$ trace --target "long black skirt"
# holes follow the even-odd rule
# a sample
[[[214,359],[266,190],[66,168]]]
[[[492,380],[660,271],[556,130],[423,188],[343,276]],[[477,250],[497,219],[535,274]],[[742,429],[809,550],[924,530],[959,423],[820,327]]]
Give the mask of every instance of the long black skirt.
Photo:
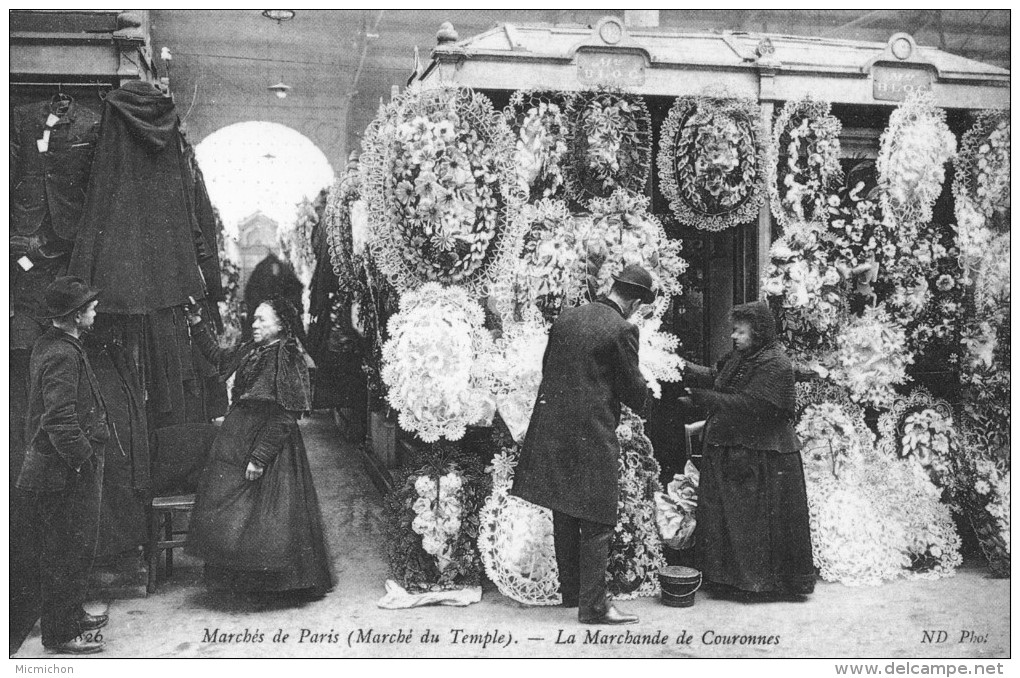
[[[813,591],[815,580],[806,490],[800,453],[781,453],[734,447],[707,446],[701,463],[695,534],[696,557],[705,580],[752,592],[781,592],[806,594]]]
[[[190,526],[186,551],[205,560],[207,585],[241,591],[304,591],[312,595],[321,595],[331,589],[333,581],[320,510],[302,438],[295,420],[278,455],[257,481],[247,481],[244,476],[254,440],[265,421],[266,413],[262,407],[243,406],[235,406],[226,417],[213,445],[198,491]]]

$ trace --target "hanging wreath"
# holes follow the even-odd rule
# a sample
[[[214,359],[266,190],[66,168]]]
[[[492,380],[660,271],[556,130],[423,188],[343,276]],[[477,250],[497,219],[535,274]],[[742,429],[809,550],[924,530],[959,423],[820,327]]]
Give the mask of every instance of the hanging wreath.
[[[661,186],[673,212],[680,221],[707,230],[717,231],[750,221],[755,218],[764,201],[763,187],[765,134],[762,129],[760,106],[751,99],[729,99],[688,96],[677,99],[662,126],[658,163]]]
[[[941,192],[945,177],[945,164],[956,156],[956,140],[946,123],[945,111],[934,106],[934,95],[928,92],[920,92],[912,95],[891,114],[888,128],[882,133],[877,163],[883,212],[892,218],[897,226],[908,231],[931,220],[933,205]]]
[[[456,287],[444,288],[436,283],[427,283],[417,290],[405,293],[400,299],[400,312],[391,318],[389,324],[390,338],[383,348],[382,378],[388,387],[388,401],[398,413],[401,427],[417,434],[424,442],[436,442],[441,436],[453,441],[462,438],[468,425],[488,418],[492,411],[490,389],[484,381],[477,357],[491,351],[491,337],[483,328],[484,314],[482,308],[468,297],[466,290]]]
[[[986,219],[991,220],[997,211],[1009,212],[1010,206],[1010,155],[1011,151],[1009,111],[995,110],[981,112],[972,128],[965,133],[961,140],[959,156],[956,163],[953,191],[958,211],[963,203],[972,206]]]
[[[960,432],[961,448],[967,452],[958,456],[958,463],[955,468],[957,490],[954,498],[976,534],[979,544],[993,574],[1000,577],[1010,577],[1011,529],[1010,511],[1011,477],[1008,438],[1004,443],[990,438],[973,425],[978,423],[971,420],[965,420]]]
[[[651,155],[651,120],[646,104],[641,96],[612,89],[602,88],[580,92],[571,96],[567,106],[567,154],[564,175],[570,197],[579,204],[584,205],[594,198],[606,198],[621,188],[637,194],[643,192],[647,181]]]
[[[324,221],[331,264],[338,281],[338,291],[341,296],[350,297],[357,285],[363,263],[363,252],[355,254],[352,219],[352,209],[355,203],[360,197],[360,176],[355,166],[336,179],[328,194],[324,217]]]
[[[479,510],[489,491],[489,478],[474,455],[462,453],[454,448],[441,445],[429,448],[409,469],[397,471],[393,490],[385,499],[387,546],[391,575],[408,591],[413,593],[455,589],[480,585],[484,569],[477,548],[479,529]]]
[[[503,595],[527,605],[558,605],[562,599],[559,590],[559,580],[555,554],[552,512],[509,494],[519,456],[517,446],[503,449],[493,457],[491,466],[486,469],[492,476],[492,492],[485,502],[479,516],[480,525],[478,547],[487,575]]]
[[[935,485],[952,493],[955,489],[955,460],[962,452],[952,410],[949,404],[933,397],[926,389],[916,388],[908,397],[899,397],[893,400],[888,410],[880,416],[878,424],[880,437],[879,450],[892,458],[912,460],[928,473]]]
[[[571,214],[566,204],[559,200],[544,199],[524,207],[520,218],[525,225],[520,257],[511,274],[499,280],[493,292],[501,315],[507,318],[520,317],[526,307],[535,306],[547,322],[552,322],[562,310],[565,300],[579,299],[584,279],[583,245],[591,226],[591,217]]]
[[[563,93],[516,91],[511,97],[505,115],[516,137],[515,162],[518,179],[524,192],[529,195],[529,202],[547,198],[559,197],[563,190],[564,182],[562,163],[567,151],[566,101]]]
[[[833,186],[841,177],[839,137],[842,127],[838,119],[831,115],[830,103],[806,99],[786,102],[773,126],[772,143],[768,146],[765,166],[768,173],[767,179],[772,213],[780,227],[784,227],[790,222],[825,222],[828,208],[827,200]]]
[[[609,292],[613,282],[612,276],[620,273],[626,265],[638,264],[648,270],[659,293],[655,306],[655,315],[660,316],[668,306],[672,297],[683,292],[679,277],[687,270],[688,264],[680,255],[683,243],[678,239],[668,239],[660,221],[649,210],[649,200],[646,196],[631,194],[620,189],[609,198],[596,198],[591,201],[592,225],[585,237],[583,257],[586,284],[579,287],[582,302],[589,301]]]
[[[402,292],[429,281],[466,286],[474,294],[483,296],[491,283],[503,273],[516,257],[516,216],[525,197],[518,184],[514,162],[514,138],[502,116],[496,113],[487,97],[454,85],[438,85],[426,88],[411,88],[395,100],[367,130],[361,160],[364,193],[374,234],[373,245],[380,266]]]
[[[863,409],[851,399],[848,390],[826,381],[816,380],[797,384],[797,434],[803,443],[802,454],[806,476],[810,479],[819,479],[824,476],[839,478],[847,467],[860,465],[865,455],[875,449],[876,437],[867,426]]]
[[[835,331],[842,325],[848,313],[844,278],[837,266],[831,262],[821,240],[824,225],[799,222],[789,226],[783,236],[774,242],[770,250],[770,263],[761,282],[762,294],[776,312],[788,347],[800,358],[810,359],[832,349]]]

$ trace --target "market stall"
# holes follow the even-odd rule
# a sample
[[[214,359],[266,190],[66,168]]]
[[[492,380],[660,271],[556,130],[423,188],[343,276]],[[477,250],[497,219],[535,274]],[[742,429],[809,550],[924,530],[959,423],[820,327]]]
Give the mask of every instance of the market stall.
[[[432,60],[407,90],[383,106],[366,132],[359,164],[333,189],[326,212],[334,271],[363,314],[375,361],[369,384],[396,413],[407,448],[389,500],[391,565],[395,579],[413,592],[478,585],[483,569],[504,594],[530,604],[556,603],[549,518],[536,506],[523,506],[506,492],[537,389],[547,326],[562,309],[594,299],[626,263],[640,263],[651,271],[662,294],[642,325],[641,367],[660,405],[626,416],[621,426],[621,505],[608,580],[615,596],[654,594],[666,545],[686,547],[697,474],[681,447],[674,396],[684,356],[710,363],[729,348],[727,318],[733,304],[760,298],[770,303],[804,382],[798,400],[816,564],[825,579],[869,585],[900,576],[933,578],[950,575],[960,561],[961,529],[976,536],[996,573],[1009,554],[1008,338],[1008,192],[1008,72],[915,44],[908,34],[896,34],[885,44],[730,33],[703,35],[631,29],[611,16],[591,28],[504,25],[460,43],[451,25],[443,26]],[[663,460],[676,475],[666,489],[659,482]],[[369,244],[355,252],[356,222]],[[383,297],[399,297],[398,308],[380,306]],[[977,244],[996,242],[994,254]]]

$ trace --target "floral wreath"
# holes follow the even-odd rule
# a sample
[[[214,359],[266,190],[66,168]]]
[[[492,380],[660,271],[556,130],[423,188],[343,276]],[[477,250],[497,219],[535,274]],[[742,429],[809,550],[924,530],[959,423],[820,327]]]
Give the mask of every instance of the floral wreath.
[[[848,390],[833,383],[821,380],[797,383],[797,435],[804,443],[803,456],[806,475],[810,478],[821,475],[829,475],[838,478],[845,467],[860,464],[866,454],[875,448],[875,435],[867,425],[864,411],[861,406],[853,401]]]
[[[945,164],[956,156],[956,140],[946,123],[945,111],[935,107],[933,95],[929,92],[918,92],[910,96],[891,114],[888,128],[882,133],[877,163],[883,212],[894,220],[895,224],[909,233],[916,225],[931,221],[933,205],[941,192],[945,176]]]
[[[677,354],[680,343],[679,338],[673,334],[660,330],[661,318],[654,316],[648,319],[640,318],[631,320],[640,328],[639,353],[639,368],[653,396],[657,399],[661,398],[661,382],[675,383],[681,381],[686,361]]]
[[[562,93],[525,91],[517,90],[511,96],[509,105],[504,114],[516,137],[515,164],[522,189],[530,195],[529,201],[557,197],[562,193],[565,181],[561,164],[567,152],[566,96]]]
[[[771,210],[781,228],[791,222],[816,221],[827,222],[827,198],[831,188],[841,177],[839,136],[842,128],[840,121],[831,114],[831,105],[827,102],[805,99],[787,102],[781,110],[773,128],[772,141],[766,149],[766,182],[770,196]],[[781,176],[779,166],[781,161],[785,167]]]
[[[729,99],[705,96],[686,96],[677,99],[662,126],[658,162],[661,189],[679,221],[706,230],[719,231],[754,219],[764,201],[763,178],[765,164],[764,135],[760,107],[753,99]]]
[[[492,490],[479,515],[478,549],[487,575],[503,595],[527,605],[558,605],[562,599],[559,590],[559,578],[555,555],[552,511],[509,494],[519,454],[516,446],[509,448],[505,447],[493,457],[491,466],[486,469],[492,476]]]
[[[572,215],[564,201],[544,199],[522,209],[520,218],[524,223],[521,256],[511,274],[500,279],[493,290],[499,312],[505,318],[519,317],[530,306],[537,308],[547,322],[552,322],[562,309],[565,301],[580,298],[584,277],[584,263],[582,259],[585,239],[591,229],[591,219],[586,215]]]
[[[467,426],[484,419],[491,414],[490,388],[486,383],[477,357],[491,351],[491,337],[483,328],[484,312],[478,304],[469,298],[466,290],[458,287],[444,288],[437,283],[427,283],[417,290],[405,293],[400,299],[400,311],[389,320],[389,339],[383,347],[382,379],[388,387],[387,397],[392,407],[399,412],[399,424],[407,431],[416,432],[424,442],[435,442],[441,437],[458,441],[464,434]]]
[[[548,340],[548,325],[536,314],[521,322],[503,320],[502,335],[492,344],[492,352],[482,357],[482,369],[485,373],[485,381],[490,384],[497,409],[515,441],[520,441],[526,433],[542,379],[543,358]]]
[[[563,169],[568,193],[576,203],[583,205],[593,198],[604,198],[621,189],[640,194],[646,185],[651,157],[651,119],[643,97],[607,87],[574,93],[567,104],[567,155]]]
[[[798,222],[789,225],[784,235],[775,241],[770,248],[770,263],[761,282],[762,295],[774,309],[781,322],[781,328],[789,348],[799,357],[812,358],[832,349],[834,333],[843,323],[848,313],[843,275],[830,259],[822,245],[822,232],[824,228],[821,224]]]
[[[659,318],[664,313],[672,297],[683,292],[679,277],[688,269],[688,264],[680,255],[683,243],[678,239],[669,239],[660,221],[649,210],[649,197],[618,190],[610,198],[596,198],[591,201],[592,225],[585,238],[583,260],[586,283],[577,288],[581,295],[577,302],[590,301],[600,295],[608,293],[613,283],[613,276],[621,272],[626,265],[640,264],[652,275],[653,283],[659,293],[655,303],[655,315]]]
[[[867,308],[861,316],[853,317],[837,334],[833,369],[830,375],[835,382],[848,388],[854,401],[877,408],[887,407],[897,395],[893,387],[907,381],[906,367],[914,361],[913,357],[906,349],[906,331],[891,318],[888,312],[881,306]]]
[[[959,207],[965,203],[975,209],[986,219],[991,219],[997,210],[1008,208],[1010,200],[1010,116],[1007,110],[982,111],[971,129],[962,137],[954,175],[953,190],[959,218]]]
[[[479,510],[489,490],[489,478],[482,470],[478,460],[454,449],[439,445],[429,449],[407,469],[397,471],[393,490],[384,500],[389,564],[392,575],[404,588],[413,593],[454,589],[480,585],[484,570],[477,547],[479,528]]]
[[[954,422],[953,410],[947,402],[935,398],[925,388],[916,388],[909,396],[894,398],[888,410],[879,417],[878,426],[880,436],[878,448],[884,454],[896,459],[911,459],[923,468],[937,486],[953,491],[955,459],[960,453],[960,438]]]
[[[642,418],[624,406],[616,433],[621,445],[619,464],[620,487],[618,501],[618,518],[610,545],[609,562],[606,575],[608,592],[619,600],[658,595],[660,591],[657,573],[666,565],[656,519],[655,493],[663,490],[659,480],[661,469],[653,454],[652,445],[645,433]]]
[[[1000,577],[1010,577],[1010,546],[1011,542],[1010,497],[1011,473],[1007,440],[1003,456],[999,458],[989,451],[993,443],[974,426],[974,422],[964,418],[961,423],[960,436],[962,449],[975,452],[959,455],[955,471],[956,488],[955,503],[961,510],[974,530],[993,575]]]
[[[359,182],[359,175],[356,169],[352,168],[336,179],[328,194],[324,217],[329,254],[332,268],[338,280],[338,290],[342,296],[350,296],[357,285],[363,263],[362,258],[354,254],[352,229],[351,208],[360,197]]]
[[[452,84],[440,84],[410,88],[382,110],[366,132],[361,159],[362,187],[374,233],[373,248],[380,267],[402,293],[429,281],[462,285],[478,296],[484,296],[490,284],[502,275],[515,259],[517,214],[524,199],[516,174],[513,136],[503,117],[495,112],[488,97]]]

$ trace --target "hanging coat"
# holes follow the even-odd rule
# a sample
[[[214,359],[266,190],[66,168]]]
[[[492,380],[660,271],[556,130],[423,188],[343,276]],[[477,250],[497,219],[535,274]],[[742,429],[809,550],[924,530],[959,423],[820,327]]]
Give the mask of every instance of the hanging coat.
[[[144,314],[186,303],[189,298],[202,299],[206,293],[199,264],[211,256],[190,206],[185,182],[178,129],[179,123],[173,101],[151,83],[133,81],[108,94],[78,235],[67,274],[81,276],[100,291],[98,312],[122,314]]]

